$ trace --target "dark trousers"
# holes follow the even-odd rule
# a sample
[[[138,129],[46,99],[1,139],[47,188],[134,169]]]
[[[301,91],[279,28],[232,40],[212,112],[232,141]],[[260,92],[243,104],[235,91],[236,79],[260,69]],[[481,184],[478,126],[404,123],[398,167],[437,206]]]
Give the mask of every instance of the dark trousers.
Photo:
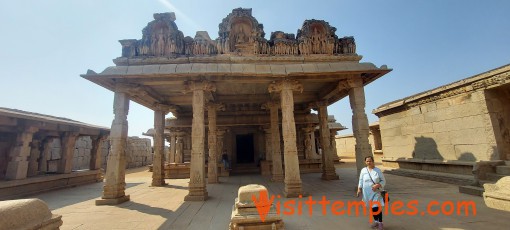
[[[382,219],[382,206],[379,214],[374,214],[378,211],[379,207],[372,207],[372,212],[374,213],[373,217],[375,221],[382,222],[383,222]]]

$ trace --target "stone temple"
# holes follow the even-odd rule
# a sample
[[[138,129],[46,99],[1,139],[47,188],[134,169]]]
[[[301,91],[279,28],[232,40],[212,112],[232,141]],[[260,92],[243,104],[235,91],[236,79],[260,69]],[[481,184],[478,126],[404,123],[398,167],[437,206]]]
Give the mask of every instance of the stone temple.
[[[365,109],[364,87],[390,71],[385,65],[378,67],[371,63],[360,62],[362,57],[356,53],[356,45],[353,37],[338,37],[336,28],[321,20],[306,20],[296,34],[274,31],[267,38],[262,24],[253,17],[251,9],[237,8],[225,17],[219,25],[218,37],[214,41],[206,31],[197,31],[194,38],[185,35],[178,29],[174,13],[154,14],[154,18],[142,31],[142,38],[121,40],[122,56],[114,59],[115,66],[109,67],[99,73],[90,70],[81,76],[114,92],[114,118],[110,133],[111,146],[102,198],[96,204],[115,204],[129,200],[129,195],[125,194],[125,145],[128,128],[127,120],[130,100],[138,103],[154,111],[154,143],[153,186],[160,186],[164,184],[165,157],[168,163],[180,163],[189,162],[189,193],[184,200],[205,200],[208,196],[206,183],[217,183],[222,169],[221,156],[226,151],[233,169],[248,168],[258,164],[262,165],[263,174],[270,175],[272,180],[284,182],[286,197],[296,197],[306,191],[301,182],[300,171],[312,164],[321,163],[322,179],[329,180],[338,179],[333,163],[336,152],[328,117],[328,106],[348,96],[352,110],[352,125],[356,143],[356,155],[358,171],[363,167],[363,157],[373,155],[368,139],[369,127]],[[165,136],[170,143],[170,153],[164,157],[164,144]],[[165,115],[170,112],[174,115],[166,120]]]

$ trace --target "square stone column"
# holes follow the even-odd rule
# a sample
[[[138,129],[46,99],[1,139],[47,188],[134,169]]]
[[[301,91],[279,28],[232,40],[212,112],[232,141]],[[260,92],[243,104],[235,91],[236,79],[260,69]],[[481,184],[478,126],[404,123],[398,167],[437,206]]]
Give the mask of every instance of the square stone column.
[[[176,144],[176,135],[173,130],[171,130],[170,135],[170,137],[168,141],[170,143],[170,147],[169,156],[167,159],[169,159],[169,163],[176,163]]]
[[[337,130],[335,129],[330,129],[330,144],[332,151],[332,158],[333,162],[339,162],[340,160],[337,149],[336,144],[336,138]]]
[[[284,181],[283,169],[282,164],[281,149],[280,145],[281,141],[278,115],[279,103],[277,102],[268,102],[262,107],[270,110],[270,114],[271,128],[270,132],[272,137],[271,147],[272,149],[272,157],[271,155],[272,163],[272,181],[279,182]]]
[[[51,151],[53,142],[55,138],[53,137],[46,137],[43,141],[43,146],[42,151],[39,162],[39,171],[42,173],[46,173],[48,170],[48,160],[52,159],[51,158]]]
[[[29,177],[37,175],[39,166],[38,161],[41,155],[41,140],[32,140],[31,144],[30,145],[31,148],[29,160],[28,171],[27,176]]]
[[[302,183],[300,177],[299,162],[296,141],[296,128],[294,116],[294,108],[293,91],[302,91],[303,89],[302,85],[297,81],[287,80],[283,80],[278,82],[273,82],[269,87],[269,92],[280,92],[282,115],[282,128],[284,144],[285,180],[284,178],[285,186],[284,192],[286,197],[297,197],[303,193],[302,188]]]
[[[154,111],[154,128],[155,132],[153,137],[154,143],[153,171],[152,172],[152,181],[151,186],[165,186],[164,171],[164,134],[165,116],[167,113],[165,109],[164,110],[164,105],[157,105]]]
[[[224,138],[226,132],[228,132],[228,129],[224,128],[220,128],[222,129],[217,129],[217,147],[216,158],[216,162],[221,162],[221,159],[224,148],[224,143],[225,139]]]
[[[215,183],[219,183],[218,177],[217,156],[218,153],[217,144],[218,139],[216,122],[217,118],[217,111],[225,109],[224,105],[220,104],[210,103],[207,105],[208,117],[208,125],[209,129],[208,142],[209,151],[208,168],[208,183],[211,184]]]
[[[106,172],[102,198],[96,201],[96,205],[113,205],[129,201],[129,195],[125,195],[125,180],[126,158],[125,148],[127,143],[128,125],[127,117],[129,109],[129,96],[124,92],[118,90],[114,96],[114,103],[113,108],[115,117],[112,123],[110,134],[110,141],[111,147],[108,155]]]
[[[57,173],[71,173],[72,171],[72,166],[75,148],[76,141],[79,136],[79,132],[64,132],[61,136],[61,145],[62,155],[58,165]]]
[[[272,161],[272,137],[270,125],[269,127],[265,126],[263,128],[265,136],[265,153],[266,151],[265,157],[266,161]]]
[[[305,150],[305,159],[318,159],[318,154],[316,153],[315,140],[315,125],[308,125],[307,127],[303,128],[303,129],[305,136],[305,144],[304,142]]]
[[[322,162],[323,172],[321,178],[325,180],[338,180],[339,176],[336,173],[333,160],[333,149],[331,145],[330,132],[328,124],[328,120],[327,103],[326,101],[317,102],[319,120],[320,132],[320,136],[322,151]]]
[[[339,86],[346,87],[350,87],[349,94],[350,105],[353,113],[352,118],[352,122],[353,132],[356,142],[355,149],[357,172],[359,176],[361,169],[365,167],[364,159],[368,156],[373,156],[372,148],[369,142],[369,125],[367,116],[365,112],[365,97],[363,83],[361,78],[357,78],[355,79],[350,79],[345,82],[341,82]]]
[[[98,136],[91,136],[92,144],[91,155],[89,168],[91,169],[89,170],[96,170],[101,168],[102,164],[102,146],[104,142],[107,138],[109,136],[105,135],[100,135]]]
[[[205,91],[215,91],[215,87],[212,83],[204,81],[200,82],[187,82],[185,92],[192,92],[193,113],[192,126],[192,143],[190,172],[189,193],[185,198],[186,201],[203,201],[207,199],[208,195],[205,180],[205,145],[204,147],[205,139],[205,123],[204,114],[205,100],[204,95]]]
[[[176,135],[175,152],[175,163],[183,163],[184,155],[183,157],[184,151],[184,137],[185,133],[183,132],[177,132]]]
[[[30,144],[32,140],[34,133],[38,131],[38,128],[34,127],[27,127],[17,133],[16,141],[9,154],[10,160],[7,165],[5,179],[10,180],[20,179],[24,179],[27,177],[28,169],[29,162],[27,161],[31,151]]]

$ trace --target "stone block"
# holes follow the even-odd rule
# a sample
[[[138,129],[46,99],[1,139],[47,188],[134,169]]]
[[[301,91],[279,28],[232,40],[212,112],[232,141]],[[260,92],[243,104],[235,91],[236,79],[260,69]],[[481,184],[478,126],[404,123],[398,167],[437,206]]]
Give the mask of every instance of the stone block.
[[[157,74],[159,73],[160,65],[144,65],[142,70],[143,74]]]
[[[143,73],[143,66],[128,66],[127,75],[138,75]]]
[[[185,74],[190,73],[192,65],[190,64],[178,64],[176,68],[176,73],[181,73]]]
[[[270,65],[271,71],[273,75],[284,75],[286,74],[286,70],[284,65]]]
[[[0,229],[3,230],[42,229],[58,229],[63,224],[61,215],[52,214],[46,203],[38,199],[23,199],[19,200],[14,200],[0,201]]]
[[[485,191],[483,194],[483,196],[485,203],[488,207],[505,211],[510,211],[510,176],[506,176],[498,180],[495,184],[485,183],[484,186]]]

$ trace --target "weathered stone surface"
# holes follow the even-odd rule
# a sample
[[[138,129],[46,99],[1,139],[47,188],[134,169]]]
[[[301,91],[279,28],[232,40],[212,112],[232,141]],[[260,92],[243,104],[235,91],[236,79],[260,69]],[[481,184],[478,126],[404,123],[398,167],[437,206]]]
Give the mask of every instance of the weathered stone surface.
[[[485,191],[483,195],[485,203],[488,207],[506,211],[510,211],[510,176],[505,176],[494,184],[488,184],[490,183],[484,184]]]
[[[61,215],[52,214],[46,203],[38,199],[23,199],[19,200],[0,201],[0,230],[16,230],[33,229],[56,230],[63,224]]]

